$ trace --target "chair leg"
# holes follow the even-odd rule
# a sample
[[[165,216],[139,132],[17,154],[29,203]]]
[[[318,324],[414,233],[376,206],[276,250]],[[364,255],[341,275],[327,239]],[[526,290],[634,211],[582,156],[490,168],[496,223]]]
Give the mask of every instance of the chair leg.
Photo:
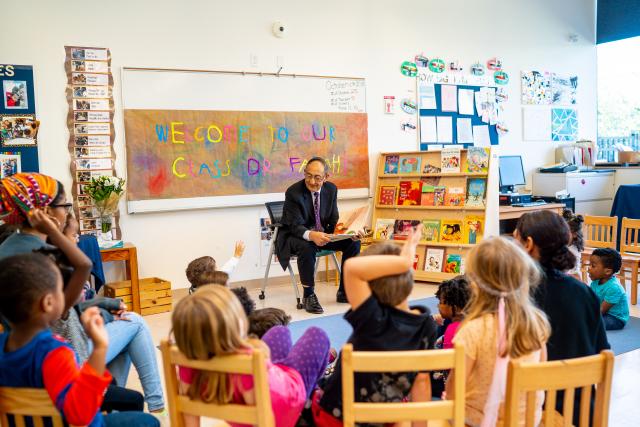
[[[638,290],[638,263],[635,263],[632,269],[631,274],[631,302],[632,306],[637,304]]]
[[[335,281],[335,286],[339,286],[339,279],[341,272],[340,264],[339,263],[337,258],[337,254],[334,252],[332,255],[333,261],[336,268]]]
[[[298,309],[302,309],[303,307],[300,297],[299,291],[293,270],[290,263],[289,263],[287,267],[288,270],[290,275],[291,281],[294,291],[296,299],[296,308]]]
[[[329,282],[329,262],[328,257],[324,257],[325,259],[325,282]]]
[[[275,239],[273,239],[271,244],[270,246],[270,250],[268,260],[262,285],[261,292],[259,296],[260,301],[265,299],[265,292],[267,285],[268,281],[268,277],[272,261],[275,250]]]

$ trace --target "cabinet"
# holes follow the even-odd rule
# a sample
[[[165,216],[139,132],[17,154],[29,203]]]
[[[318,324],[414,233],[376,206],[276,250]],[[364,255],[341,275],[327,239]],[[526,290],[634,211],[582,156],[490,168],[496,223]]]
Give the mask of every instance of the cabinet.
[[[572,172],[555,174],[535,172],[533,175],[532,191],[534,196],[554,197],[555,193],[565,189],[568,191],[570,196],[575,198],[575,212],[581,214],[604,216],[609,215],[614,195],[614,191],[615,171],[590,172]]]
[[[375,242],[389,241],[404,244],[403,233],[406,227],[423,227],[423,238],[417,250],[414,277],[418,280],[430,282],[441,282],[464,272],[465,257],[469,250],[483,238],[486,222],[486,195],[490,153],[490,148],[471,149],[472,155],[468,156],[470,150],[460,150],[458,157],[459,171],[446,172],[442,158],[451,159],[450,153],[438,151],[390,153],[380,153],[378,161],[378,170],[372,222]],[[403,159],[405,164],[415,166],[403,168]],[[389,166],[394,161],[401,166]],[[472,158],[470,168],[468,158]]]

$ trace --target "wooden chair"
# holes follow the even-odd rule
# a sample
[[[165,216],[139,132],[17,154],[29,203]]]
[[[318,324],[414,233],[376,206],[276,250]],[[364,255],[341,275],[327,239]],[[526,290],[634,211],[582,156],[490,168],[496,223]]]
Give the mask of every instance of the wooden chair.
[[[585,249],[582,253],[581,260],[581,270],[583,282],[588,283],[587,271],[591,254],[594,248],[611,248],[616,249],[617,239],[618,217],[592,216],[584,215],[583,232]]]
[[[640,219],[630,219],[623,216],[621,231],[620,253],[622,257],[622,268],[619,276],[624,277],[620,280],[624,283],[624,279],[628,271],[630,274],[631,289],[630,294],[631,304],[637,304],[638,290],[638,276],[640,264]]]
[[[464,427],[465,365],[464,349],[461,345],[451,350],[391,351],[380,352],[366,351],[354,352],[351,344],[346,344],[342,351],[343,420],[343,425],[347,427],[353,427],[355,422],[390,423],[414,421],[439,420],[452,420],[449,425],[456,427]],[[455,399],[441,401],[398,403],[384,403],[354,402],[354,372],[402,372],[445,370],[453,369],[459,374],[454,377],[454,387]],[[437,425],[430,421],[429,427]]]
[[[13,418],[15,426],[24,426],[28,424],[27,420],[31,419],[36,427],[45,425],[44,420],[49,419],[53,427],[62,427],[64,424],[62,416],[55,406],[46,390],[37,388],[16,388],[0,387],[0,426],[9,426],[9,418]]]
[[[571,427],[574,408],[575,388],[581,388],[580,411],[580,427],[588,427],[592,386],[596,384],[596,397],[593,418],[593,427],[607,427],[614,360],[613,352],[606,350],[597,355],[572,359],[538,363],[510,361],[508,368],[507,387],[505,405],[505,426],[517,426],[519,421],[519,410],[522,394],[526,393],[525,427],[534,427],[536,391],[546,391],[545,407],[543,411],[543,422],[546,427],[558,426]],[[556,411],[556,392],[564,389],[563,411],[564,417]]]
[[[260,427],[274,427],[275,423],[270,398],[266,368],[265,355],[261,350],[255,349],[251,354],[216,357],[207,361],[199,361],[187,359],[176,347],[163,340],[160,345],[167,391],[167,398],[171,424],[174,427],[184,427],[183,414],[220,419],[225,421],[253,425]],[[205,403],[179,394],[177,371],[178,366],[201,370],[225,373],[253,375],[255,400],[255,405]]]

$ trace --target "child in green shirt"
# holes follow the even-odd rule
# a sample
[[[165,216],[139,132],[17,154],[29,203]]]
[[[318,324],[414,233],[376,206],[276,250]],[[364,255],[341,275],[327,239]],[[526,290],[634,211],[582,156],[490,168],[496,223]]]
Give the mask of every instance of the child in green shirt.
[[[590,286],[597,296],[600,303],[601,311],[606,330],[618,330],[623,328],[629,320],[629,310],[626,292],[615,275],[620,270],[622,262],[621,256],[616,250],[608,248],[600,248],[594,250],[590,258],[590,265],[588,271],[589,276],[592,281]]]

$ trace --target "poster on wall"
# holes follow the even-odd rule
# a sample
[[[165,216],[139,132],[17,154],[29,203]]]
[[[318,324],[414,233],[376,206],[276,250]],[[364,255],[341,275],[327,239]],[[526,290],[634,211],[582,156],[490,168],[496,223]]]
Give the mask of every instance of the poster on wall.
[[[521,103],[527,105],[549,105],[552,101],[552,94],[551,83],[552,77],[549,72],[531,71],[522,71],[521,76]]]
[[[101,213],[94,205],[92,200],[86,192],[86,184],[102,176],[115,176],[115,153],[113,149],[114,134],[113,119],[114,105],[112,96],[113,82],[111,71],[111,56],[108,48],[65,46],[66,57],[65,68],[67,76],[67,98],[69,105],[67,120],[70,135],[68,144],[71,160],[71,171],[74,181],[72,187],[76,217],[80,219],[80,233],[99,236],[101,231]],[[112,217],[112,236],[116,239],[120,239],[119,214],[116,210]]]
[[[577,140],[578,132],[578,127],[577,110],[569,108],[553,108],[551,111],[552,141],[573,142]]]
[[[33,67],[28,65],[6,64],[0,63],[0,89],[2,89],[2,101],[0,101],[0,153],[11,155],[7,150],[20,156],[21,172],[39,172],[37,137],[39,122],[36,118],[36,106]]]
[[[576,76],[566,75],[555,73],[552,76],[552,103],[558,105],[572,105],[576,104],[576,98],[578,83],[578,77]]]

